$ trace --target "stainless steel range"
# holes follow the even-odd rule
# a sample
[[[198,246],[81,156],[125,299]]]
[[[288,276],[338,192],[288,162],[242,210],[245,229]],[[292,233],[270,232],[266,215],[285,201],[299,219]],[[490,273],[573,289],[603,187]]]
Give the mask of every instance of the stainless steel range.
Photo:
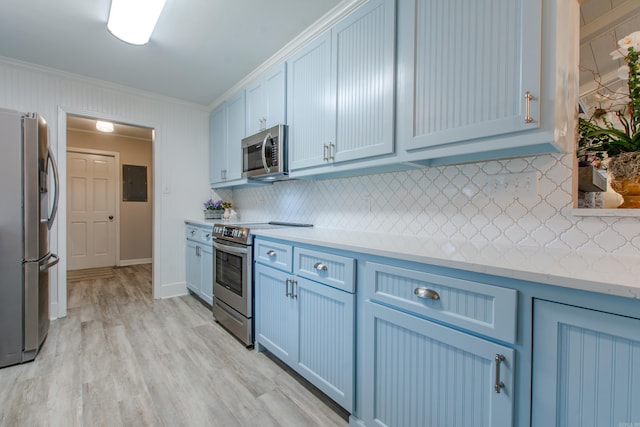
[[[253,236],[250,230],[299,226],[312,226],[309,224],[270,222],[271,223],[235,224],[214,224],[213,230],[214,242],[214,258],[213,273],[214,279],[213,292],[214,296],[212,309],[215,320],[228,330],[247,346],[253,346]]]

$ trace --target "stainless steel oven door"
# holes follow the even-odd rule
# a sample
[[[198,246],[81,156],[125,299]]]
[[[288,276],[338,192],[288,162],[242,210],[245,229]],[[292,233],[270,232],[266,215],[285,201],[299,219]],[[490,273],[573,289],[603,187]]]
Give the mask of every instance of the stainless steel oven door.
[[[236,244],[215,240],[214,245],[214,277],[215,277],[213,290],[214,298],[221,301],[241,314],[248,318],[252,317],[252,291],[251,287],[252,281],[252,251],[250,246]]]

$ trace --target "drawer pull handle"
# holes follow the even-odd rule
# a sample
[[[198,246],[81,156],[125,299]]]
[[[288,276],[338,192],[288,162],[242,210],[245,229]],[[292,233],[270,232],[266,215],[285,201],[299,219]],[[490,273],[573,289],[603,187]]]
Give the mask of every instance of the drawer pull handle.
[[[328,269],[328,267],[324,264],[322,262],[318,262],[314,264],[313,268],[319,271],[327,271]]]
[[[276,256],[276,252],[273,250],[269,250],[269,251],[265,253],[270,257],[272,257]]]
[[[500,394],[500,389],[505,387],[505,383],[500,380],[500,366],[501,362],[505,360],[505,356],[501,354],[496,354],[495,357],[495,362],[496,366],[495,373],[495,383],[494,388],[496,393]]]
[[[440,295],[435,291],[427,288],[421,287],[419,287],[414,290],[414,293],[417,297],[427,299],[435,300],[439,300],[440,299]]]

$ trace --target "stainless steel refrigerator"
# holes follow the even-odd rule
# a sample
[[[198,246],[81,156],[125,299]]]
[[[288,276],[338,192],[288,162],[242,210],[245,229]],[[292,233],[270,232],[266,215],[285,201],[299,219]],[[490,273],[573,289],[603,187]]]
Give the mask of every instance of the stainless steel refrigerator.
[[[58,256],[50,252],[48,234],[55,218],[58,202],[58,176],[55,161],[48,144],[48,130],[46,121],[39,114],[26,114],[0,108],[0,367],[6,366],[33,360],[44,342],[49,328],[49,269],[59,262]]]

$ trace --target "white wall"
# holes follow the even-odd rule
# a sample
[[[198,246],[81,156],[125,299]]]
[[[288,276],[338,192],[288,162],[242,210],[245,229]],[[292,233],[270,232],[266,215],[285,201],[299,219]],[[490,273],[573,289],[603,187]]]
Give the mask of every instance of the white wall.
[[[154,260],[153,277],[155,297],[166,297],[186,292],[185,284],[184,217],[197,217],[201,215],[201,203],[209,197],[208,180],[208,108],[161,97],[95,80],[47,69],[0,57],[0,107],[42,114],[49,123],[50,144],[57,155],[62,180],[60,214],[53,229],[50,241],[51,249],[61,254],[61,261],[52,277],[51,290],[51,316],[56,317],[66,315],[66,190],[66,113],[72,113],[156,128],[156,138],[153,145],[154,167]]]
[[[273,220],[309,222],[319,226],[342,229],[366,230],[447,240],[464,240],[479,244],[520,245],[573,250],[579,253],[614,253],[623,256],[640,257],[640,217],[579,217],[574,215],[572,196],[572,166],[574,159],[572,154],[554,154],[469,164],[423,168],[416,170],[319,181],[288,181],[265,186],[234,190],[232,197],[242,220],[254,221]],[[483,187],[489,175],[515,173],[532,170],[537,173],[539,180],[538,196],[529,200],[518,200],[513,198],[493,199]]]

